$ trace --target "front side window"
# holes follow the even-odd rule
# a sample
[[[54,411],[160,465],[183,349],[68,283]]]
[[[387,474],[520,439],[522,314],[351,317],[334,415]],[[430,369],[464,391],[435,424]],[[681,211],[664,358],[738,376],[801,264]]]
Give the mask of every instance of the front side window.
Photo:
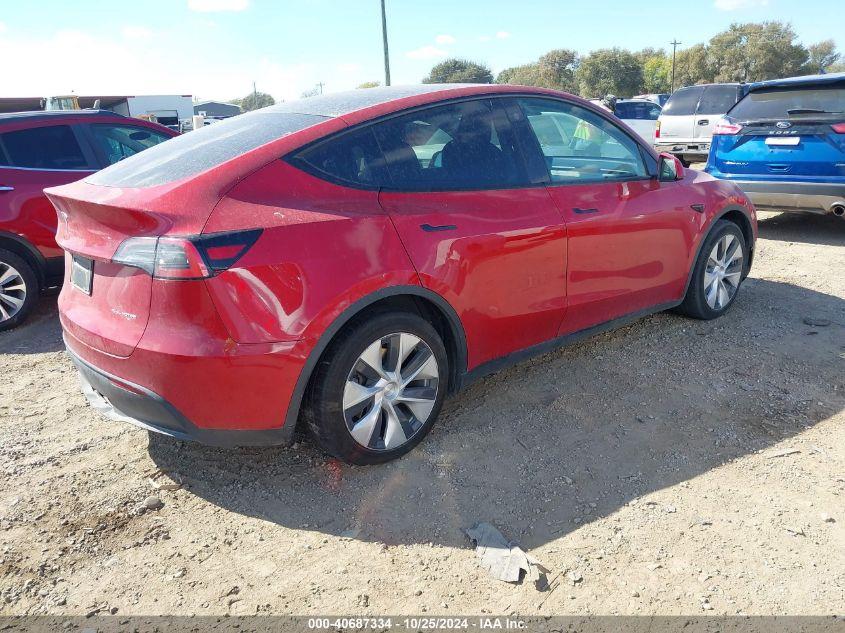
[[[498,189],[528,184],[508,117],[491,99],[484,99],[437,106],[390,118],[373,125],[374,134],[384,155],[391,189],[413,191]]]
[[[91,126],[91,130],[96,143],[103,153],[109,165],[117,162],[169,139],[170,137],[147,128],[134,126],[105,124],[96,124]]]
[[[67,125],[53,125],[8,132],[0,134],[0,156],[9,166],[39,169],[66,170],[83,170],[90,169],[71,127]]]
[[[519,102],[535,135],[546,164],[552,184],[573,183],[589,181],[628,180],[649,177],[637,143],[612,123],[590,110],[570,103],[548,99],[522,98]]]

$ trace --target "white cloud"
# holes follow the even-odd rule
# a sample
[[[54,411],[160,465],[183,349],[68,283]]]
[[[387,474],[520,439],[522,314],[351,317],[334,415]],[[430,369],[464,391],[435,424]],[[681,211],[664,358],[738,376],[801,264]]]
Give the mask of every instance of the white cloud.
[[[249,4],[249,0],[188,0],[188,8],[193,11],[205,13],[229,11],[234,12],[242,11],[248,8]]]
[[[440,34],[435,39],[436,44],[445,45],[453,44],[456,42],[456,38],[451,35],[447,34]]]
[[[498,39],[506,39],[511,37],[510,33],[506,31],[498,31],[495,36]]]
[[[412,59],[423,60],[440,58],[446,56],[447,52],[432,45],[427,45],[414,50],[406,52],[406,56]]]
[[[153,34],[151,30],[143,26],[134,25],[124,26],[121,32],[122,36],[127,39],[135,40],[142,39],[149,39]]]
[[[487,35],[482,35],[478,37],[478,40],[481,42],[488,42],[492,39],[491,36]]]
[[[731,11],[761,7],[768,5],[768,0],[715,0],[714,3],[715,8],[722,11]]]

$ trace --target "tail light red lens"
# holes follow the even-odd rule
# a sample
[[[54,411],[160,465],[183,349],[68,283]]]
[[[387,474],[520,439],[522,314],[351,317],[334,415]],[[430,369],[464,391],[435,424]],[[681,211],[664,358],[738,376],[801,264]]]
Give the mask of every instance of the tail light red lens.
[[[845,122],[841,122],[841,123],[834,124],[831,126],[834,132],[838,134],[845,134]]]
[[[713,135],[736,135],[743,129],[742,125],[730,121],[726,119],[720,119],[716,124],[713,131]]]
[[[159,279],[180,280],[203,279],[230,268],[248,251],[262,233],[261,229],[191,237],[148,237],[130,238],[121,243],[112,259],[117,263],[138,268]]]
[[[659,119],[656,123],[655,131],[654,136],[655,140],[660,138],[660,129],[661,125]]]

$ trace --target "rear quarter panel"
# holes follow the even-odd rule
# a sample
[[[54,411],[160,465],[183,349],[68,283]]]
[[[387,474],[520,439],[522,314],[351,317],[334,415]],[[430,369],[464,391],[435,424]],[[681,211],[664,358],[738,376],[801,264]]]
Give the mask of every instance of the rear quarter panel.
[[[261,228],[265,231],[256,243],[235,266],[206,282],[213,300],[233,339],[241,344],[317,338],[349,305],[379,289],[397,285],[419,285],[419,280],[391,221],[379,205],[377,192],[346,188],[318,179],[279,160],[275,160],[243,180],[224,197],[213,212],[205,228],[204,233]]]

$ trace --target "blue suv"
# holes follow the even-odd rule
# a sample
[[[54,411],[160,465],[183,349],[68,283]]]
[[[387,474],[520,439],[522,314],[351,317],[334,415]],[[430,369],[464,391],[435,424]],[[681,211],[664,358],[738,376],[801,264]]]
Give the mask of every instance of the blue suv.
[[[753,84],[746,95],[716,125],[705,171],[715,177],[733,181],[747,194],[759,210],[798,211],[845,216],[845,72],[774,80]]]

